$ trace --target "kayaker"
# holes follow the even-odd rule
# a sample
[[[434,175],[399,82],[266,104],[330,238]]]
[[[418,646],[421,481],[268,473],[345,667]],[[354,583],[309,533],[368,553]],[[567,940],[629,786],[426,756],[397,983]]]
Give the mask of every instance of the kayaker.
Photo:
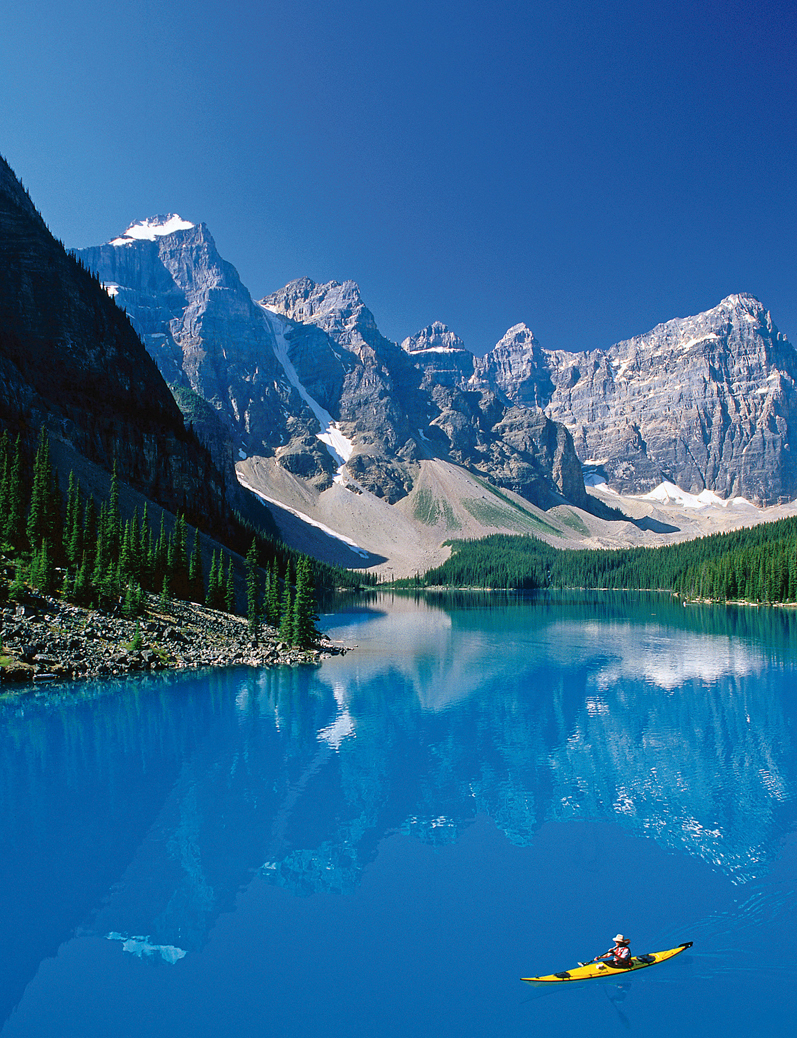
[[[630,939],[626,937],[622,934],[618,933],[613,939],[615,943],[613,948],[603,955],[596,957],[596,961],[601,960],[610,960],[609,964],[617,968],[628,968],[631,964]]]

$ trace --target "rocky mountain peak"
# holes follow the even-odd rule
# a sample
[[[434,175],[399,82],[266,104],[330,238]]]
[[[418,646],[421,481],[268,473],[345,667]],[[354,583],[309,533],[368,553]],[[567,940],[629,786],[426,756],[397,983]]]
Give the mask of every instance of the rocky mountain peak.
[[[306,276],[289,282],[285,287],[276,292],[266,296],[260,301],[262,305],[297,322],[320,324],[331,314],[347,311],[350,312],[364,306],[358,285],[352,281],[339,282],[333,281],[321,285]]]
[[[472,382],[473,388],[496,388],[506,402],[531,407],[545,408],[553,389],[545,353],[532,332],[525,323],[519,323],[510,328],[495,347],[484,357],[476,360]]]
[[[363,301],[359,287],[354,281],[348,280],[341,283],[334,281],[319,285],[308,278],[301,278],[290,283],[282,289],[259,300],[262,306],[285,316],[295,322],[320,328],[346,349],[359,354],[364,346],[378,348],[387,344],[379,332],[373,315]]]
[[[521,348],[539,347],[539,344],[531,330],[525,323],[521,322],[511,327],[505,334],[496,346],[495,350],[511,347],[517,348]]]
[[[408,353],[417,353],[425,351],[432,351],[445,352],[466,350],[464,341],[441,322],[435,321],[424,329],[404,339],[401,344],[401,348]]]
[[[284,382],[284,373],[274,354],[274,335],[233,266],[221,257],[205,224],[193,224],[174,214],[149,218],[131,226],[120,239],[95,248],[81,250],[79,254],[122,305],[167,381],[193,391],[217,408],[238,450],[273,450],[285,436],[278,417],[285,407],[299,415],[303,407],[294,389]]]

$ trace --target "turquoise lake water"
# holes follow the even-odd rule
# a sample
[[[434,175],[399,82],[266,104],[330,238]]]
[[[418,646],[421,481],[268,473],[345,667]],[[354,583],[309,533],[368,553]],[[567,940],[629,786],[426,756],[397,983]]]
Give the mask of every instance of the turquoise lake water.
[[[523,598],[464,595],[421,599],[375,594],[323,615],[321,627],[354,650],[314,668],[188,673],[16,693],[0,698],[0,924],[0,1035],[4,1038],[272,1036],[563,1036],[691,1033],[729,1038],[790,1033],[797,1022],[797,968],[790,957],[797,923],[797,615],[785,610],[684,606],[662,595],[586,594]],[[518,978],[557,971],[606,950],[618,930],[630,935],[635,954],[695,942],[678,958],[634,975],[538,990]]]

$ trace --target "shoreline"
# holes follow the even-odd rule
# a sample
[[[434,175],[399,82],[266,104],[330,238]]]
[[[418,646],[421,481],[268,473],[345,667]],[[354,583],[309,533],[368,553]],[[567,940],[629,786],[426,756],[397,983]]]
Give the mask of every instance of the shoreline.
[[[280,639],[277,629],[261,625],[257,644],[253,643],[246,618],[214,610],[200,604],[174,600],[163,609],[157,595],[148,595],[144,614],[132,619],[74,605],[53,597],[30,594],[19,605],[7,604],[0,612],[0,693],[25,683],[61,681],[114,677],[159,671],[233,666],[272,667],[305,664],[318,665],[324,659],[347,652],[346,646],[334,644],[322,635],[317,645],[309,649],[293,648]]]

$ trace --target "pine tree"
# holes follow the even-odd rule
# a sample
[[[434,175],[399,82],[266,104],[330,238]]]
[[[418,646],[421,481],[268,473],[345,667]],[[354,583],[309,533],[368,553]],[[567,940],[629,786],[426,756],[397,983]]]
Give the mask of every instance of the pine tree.
[[[217,555],[214,549],[211,558],[211,563],[208,578],[208,582],[207,591],[205,599],[206,605],[211,608],[215,608],[215,603],[217,598],[218,588],[217,565]]]
[[[184,514],[180,513],[176,520],[170,544],[170,561],[167,567],[170,572],[171,586],[174,596],[181,599],[188,599],[190,595],[189,562],[187,548],[187,524]]]
[[[202,566],[201,545],[199,530],[195,529],[193,547],[190,560],[189,569],[189,576],[190,596],[192,601],[201,603],[204,599],[204,579]]]
[[[100,536],[94,558],[94,564],[91,573],[90,580],[90,584],[93,600],[97,601],[102,597],[106,579],[107,564],[105,563],[102,548],[102,537]]]
[[[225,608],[228,613],[235,614],[236,610],[236,601],[234,581],[234,574],[232,558],[228,557],[227,573],[225,591]]]
[[[80,486],[74,476],[74,472],[70,471],[66,510],[64,526],[64,543],[65,553],[68,563],[73,567],[77,565],[82,553],[83,518]]]
[[[105,528],[103,532],[106,550],[109,558],[117,558],[121,547],[122,527],[119,505],[119,484],[116,459],[114,459],[109,495],[105,516]]]
[[[0,535],[5,530],[8,508],[8,499],[10,472],[10,453],[8,433],[4,428],[0,442]]]
[[[293,644],[294,640],[293,623],[292,598],[291,587],[288,578],[288,572],[286,569],[286,576],[281,603],[281,616],[280,620],[279,633],[281,640],[289,644]]]
[[[314,621],[314,603],[312,587],[312,572],[310,559],[304,555],[297,563],[296,576],[296,591],[293,606],[293,644],[303,648],[308,648],[317,641],[318,633]]]
[[[154,561],[151,530],[149,524],[148,505],[146,501],[143,508],[140,532],[139,552],[141,572],[141,581],[142,587],[152,589],[154,585]]]
[[[140,587],[134,580],[130,580],[126,585],[122,610],[124,616],[130,618],[139,615],[141,611],[141,600],[142,596]]]
[[[9,453],[8,466],[8,483],[5,526],[3,533],[3,540],[17,548],[22,547],[24,538],[25,526],[24,520],[25,508],[22,474],[22,453],[20,437],[17,436],[13,450]]]
[[[259,617],[258,584],[258,553],[256,539],[253,539],[252,544],[246,556],[247,617],[250,631],[255,645],[258,641]]]
[[[164,513],[161,512],[158,538],[157,538],[154,549],[154,560],[153,579],[156,583],[156,587],[162,585],[163,577],[168,574],[168,554],[169,540],[166,533]]]
[[[279,626],[281,605],[280,598],[279,582],[277,560],[273,557],[269,570],[269,574],[266,598],[266,605],[267,621],[269,625],[276,628]]]
[[[36,551],[45,539],[52,540],[53,530],[52,500],[53,494],[52,486],[53,474],[50,461],[49,440],[43,424],[40,431],[39,441],[34,461],[30,503],[26,529],[29,546]]]
[[[109,560],[110,556],[108,537],[107,502],[101,502],[98,512],[95,545],[95,565],[99,564],[103,568]]]
[[[79,605],[87,605],[91,599],[91,591],[88,572],[88,566],[86,553],[84,552],[80,567],[78,569],[72,589],[72,600]]]
[[[119,563],[121,571],[125,579],[133,575],[133,557],[131,545],[131,525],[128,520],[124,524],[119,557]]]
[[[142,576],[142,566],[141,543],[137,506],[133,512],[130,522],[128,550],[130,573],[136,583],[140,585]]]
[[[82,542],[83,546],[83,552],[86,556],[87,573],[92,570],[96,560],[98,533],[99,529],[97,509],[93,497],[89,495],[85,503]]]
[[[56,584],[56,576],[55,569],[47,539],[43,539],[40,547],[35,553],[31,564],[30,577],[31,584],[39,590],[43,595],[50,595],[54,592]]]
[[[20,560],[17,564],[14,578],[9,588],[9,598],[13,601],[19,601],[25,597],[27,590],[25,579],[26,575],[25,568]]]

